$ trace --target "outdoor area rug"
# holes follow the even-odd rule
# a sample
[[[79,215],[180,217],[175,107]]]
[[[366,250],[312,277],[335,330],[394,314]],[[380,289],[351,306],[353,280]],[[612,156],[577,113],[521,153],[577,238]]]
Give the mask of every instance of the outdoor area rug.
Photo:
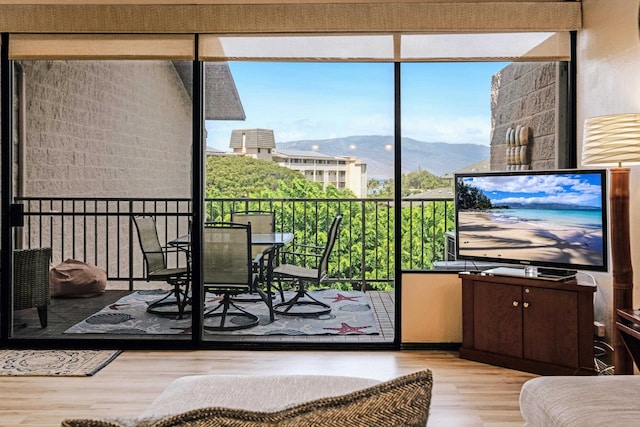
[[[380,334],[375,316],[366,294],[360,291],[344,291],[332,289],[310,291],[313,297],[330,305],[333,310],[328,314],[313,318],[276,315],[276,320],[270,323],[267,307],[263,302],[243,302],[238,305],[259,317],[260,323],[255,327],[233,331],[216,332],[213,334],[252,335],[326,335]],[[87,334],[92,333],[109,334],[191,334],[191,318],[186,314],[183,319],[159,316],[147,313],[146,307],[167,293],[162,290],[147,290],[133,292],[68,329],[64,332],[69,334],[74,333]],[[206,307],[217,304],[219,297],[207,293]],[[294,293],[289,291],[285,293],[285,299],[290,298]],[[242,322],[242,318],[230,318],[231,322]],[[278,295],[276,302],[280,300]]]
[[[110,350],[0,350],[0,376],[92,376],[116,358],[121,353],[120,349],[116,351]]]

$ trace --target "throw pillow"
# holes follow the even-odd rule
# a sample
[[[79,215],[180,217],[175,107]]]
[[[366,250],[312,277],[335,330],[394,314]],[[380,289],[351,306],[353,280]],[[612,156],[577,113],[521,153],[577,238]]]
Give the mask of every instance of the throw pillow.
[[[273,412],[265,412],[249,411],[225,408],[202,408],[163,418],[149,424],[147,420],[133,425],[140,427],[211,427],[216,426],[237,427],[309,427],[313,426],[332,427],[367,427],[381,425],[388,427],[424,427],[428,419],[433,379],[430,370],[425,370],[407,375],[361,390],[341,396],[322,398]],[[76,420],[63,420],[62,427],[124,427],[128,424],[96,420]]]

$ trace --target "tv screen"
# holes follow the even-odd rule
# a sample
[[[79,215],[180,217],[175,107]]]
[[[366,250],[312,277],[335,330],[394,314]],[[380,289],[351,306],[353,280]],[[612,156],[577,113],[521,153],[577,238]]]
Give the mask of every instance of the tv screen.
[[[496,261],[501,263],[603,271],[607,271],[607,259],[606,170],[546,170],[542,171],[518,171],[460,174],[455,174],[456,222],[456,253],[459,260]]]

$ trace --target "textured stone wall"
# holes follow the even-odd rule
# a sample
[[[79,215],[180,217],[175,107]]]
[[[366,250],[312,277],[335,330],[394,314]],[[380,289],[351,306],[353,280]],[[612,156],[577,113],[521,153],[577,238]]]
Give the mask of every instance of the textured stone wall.
[[[520,63],[516,62],[509,65],[493,76],[491,108],[492,115],[491,156],[490,170],[507,170],[507,150],[506,135],[509,128],[514,129],[518,126],[524,126],[529,128],[526,159],[530,169],[551,169],[556,167],[556,150],[557,138],[556,134],[557,100],[557,76],[558,62],[534,62]]]
[[[26,196],[145,197],[189,197],[191,184],[191,101],[171,62],[167,61],[27,61],[22,63],[24,70],[26,102]]]
[[[171,61],[23,61],[21,78],[25,83],[15,88],[15,172],[22,167],[25,177],[22,192],[16,175],[16,195],[36,197],[140,198],[187,198],[191,196],[192,132],[191,100]],[[31,207],[36,210],[51,211],[53,215],[27,215],[26,220],[30,233],[23,246],[52,246],[54,264],[72,257],[96,265],[106,270],[110,277],[128,274],[117,261],[129,259],[129,204],[112,202],[87,205],[79,201]],[[142,259],[133,230],[133,267],[135,276],[142,277]],[[161,240],[167,228],[174,230],[177,217],[161,217],[158,226]],[[121,212],[120,216],[71,216],[67,214],[84,211]],[[18,166],[19,138],[26,138],[24,164]],[[161,212],[170,209],[161,204],[148,206]],[[20,132],[19,117],[24,113],[24,132]],[[140,203],[132,209],[138,213],[145,209]]]

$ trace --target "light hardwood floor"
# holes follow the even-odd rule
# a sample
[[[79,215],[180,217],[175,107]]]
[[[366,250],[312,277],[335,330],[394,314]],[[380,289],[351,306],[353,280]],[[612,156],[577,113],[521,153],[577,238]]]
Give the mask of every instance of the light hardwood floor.
[[[0,426],[59,426],[62,419],[76,417],[134,416],[142,411],[173,379],[186,375],[207,374],[325,374],[367,377],[385,380],[426,368],[433,371],[434,384],[429,426],[483,426],[502,427],[523,425],[518,403],[519,392],[522,384],[535,375],[459,359],[457,352],[405,350],[397,352],[311,351],[125,351],[115,360],[92,377],[0,377]]]

